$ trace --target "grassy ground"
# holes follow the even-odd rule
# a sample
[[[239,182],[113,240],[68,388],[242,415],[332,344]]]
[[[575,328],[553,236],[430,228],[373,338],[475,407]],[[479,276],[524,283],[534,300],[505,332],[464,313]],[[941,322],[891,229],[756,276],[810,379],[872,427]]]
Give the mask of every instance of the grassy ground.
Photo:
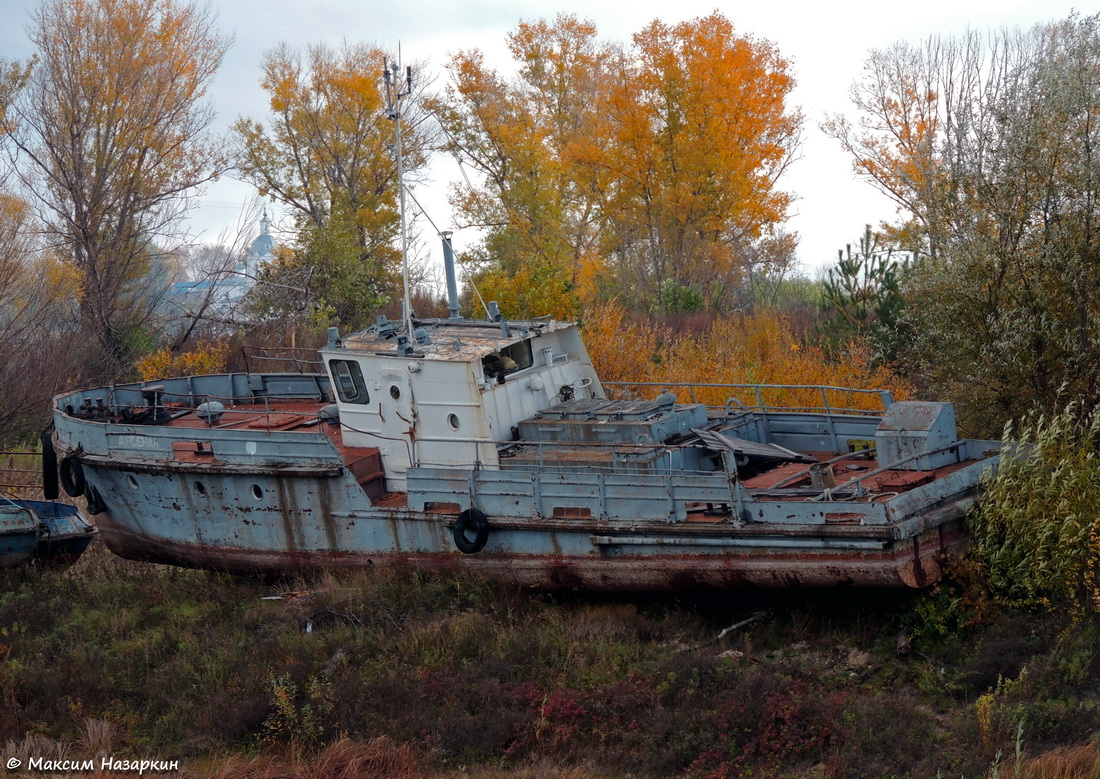
[[[540,596],[462,578],[432,579],[411,571],[382,571],[310,581],[273,582],[122,561],[97,544],[68,572],[21,569],[0,572],[0,738],[4,757],[87,756],[180,759],[185,776],[308,777],[431,775],[488,777],[565,776],[1098,776],[1094,734],[1100,731],[1100,666],[1095,622],[1026,614],[1003,615],[959,638],[943,638],[931,614],[952,593],[730,593],[707,598],[599,600]],[[912,641],[912,652],[897,654],[899,630]],[[752,621],[718,639],[724,628],[755,616]]]

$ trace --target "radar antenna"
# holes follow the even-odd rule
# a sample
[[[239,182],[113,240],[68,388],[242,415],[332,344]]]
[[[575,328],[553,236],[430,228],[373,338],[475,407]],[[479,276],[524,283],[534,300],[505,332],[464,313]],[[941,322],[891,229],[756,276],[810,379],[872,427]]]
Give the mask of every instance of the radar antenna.
[[[411,66],[402,68],[397,62],[384,62],[384,77],[387,103],[386,116],[395,122],[395,141],[393,148],[395,157],[399,194],[403,287],[402,317],[405,330],[410,336],[413,332],[410,295],[408,253],[408,238],[406,220],[406,195],[403,177],[402,136],[402,118],[405,101],[411,94],[413,78]],[[400,76],[404,69],[404,79]],[[400,59],[400,46],[397,57]]]

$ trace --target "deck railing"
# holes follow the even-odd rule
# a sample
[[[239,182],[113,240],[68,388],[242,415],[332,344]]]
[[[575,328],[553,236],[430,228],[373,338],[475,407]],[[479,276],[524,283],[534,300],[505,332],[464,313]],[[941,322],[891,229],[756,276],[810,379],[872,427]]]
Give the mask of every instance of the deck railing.
[[[603,386],[609,397],[622,400],[651,399],[664,391],[687,392],[691,403],[702,403],[729,413],[734,410],[763,411],[817,412],[864,415],[881,414],[893,403],[893,396],[890,390],[852,388],[816,385],[735,384],[676,382],[604,382]],[[689,402],[680,396],[679,402]]]
[[[240,348],[241,357],[244,363],[246,372],[264,372],[257,370],[253,370],[252,363],[264,364],[275,363],[281,367],[289,364],[294,366],[294,372],[301,373],[323,373],[323,363],[318,357],[317,349],[289,347],[256,347],[247,345]],[[298,356],[302,352],[306,356]]]
[[[643,470],[662,472],[692,473],[673,464],[672,459],[678,450],[699,448],[697,446],[656,443],[637,444],[613,442],[574,442],[526,441],[515,444],[524,448],[537,450],[537,457],[524,460],[523,464],[548,472],[574,472],[580,469],[593,472],[636,474]],[[486,439],[418,438],[412,442],[412,467],[456,467],[455,462],[430,462],[430,456],[422,452],[443,445],[473,446],[475,469],[496,470],[523,470],[519,464],[512,468],[507,467],[509,443]],[[560,450],[563,445],[576,449],[609,452],[610,458],[605,462],[587,462],[582,465],[572,462],[562,464],[546,453],[549,451]],[[649,454],[660,450],[664,468],[647,468],[629,459],[630,453]],[[693,473],[714,473],[708,470],[700,470]]]
[[[224,420],[208,426],[229,426],[247,417],[255,418],[259,413],[268,417],[286,410],[271,407],[276,401],[297,400],[324,403],[329,398],[327,378],[313,374],[253,374],[236,373],[216,375],[180,377],[104,387],[73,394],[59,400],[59,407],[71,416],[84,420],[105,421],[126,412],[134,413],[153,412],[154,419],[146,419],[143,423],[159,423],[194,410],[204,403],[218,402],[224,405]],[[317,418],[318,412],[294,412]]]

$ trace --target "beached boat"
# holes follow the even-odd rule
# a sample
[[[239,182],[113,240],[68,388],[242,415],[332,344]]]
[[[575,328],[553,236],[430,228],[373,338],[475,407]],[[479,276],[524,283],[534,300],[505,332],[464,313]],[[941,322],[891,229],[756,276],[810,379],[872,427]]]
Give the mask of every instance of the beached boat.
[[[32,511],[0,497],[0,568],[18,565],[29,560],[33,554],[38,541],[39,523]]]
[[[83,495],[108,547],[123,557],[225,570],[279,573],[398,564],[434,572],[470,571],[528,586],[616,591],[728,586],[921,586],[938,578],[941,557],[963,545],[962,519],[981,478],[999,460],[999,441],[958,440],[950,403],[894,402],[883,392],[878,412],[857,409],[856,391],[829,388],[682,386],[610,386],[600,383],[575,325],[551,321],[467,321],[455,318],[402,325],[384,320],[363,333],[332,337],[320,354],[324,371],[310,374],[237,373],[105,386],[57,396],[54,439],[63,484],[70,495]],[[800,400],[800,408],[778,408],[779,396]]]
[[[76,561],[86,549],[96,534],[96,528],[82,519],[75,506],[53,501],[26,500],[0,495],[0,567],[9,567],[32,561],[49,565],[69,565]]]

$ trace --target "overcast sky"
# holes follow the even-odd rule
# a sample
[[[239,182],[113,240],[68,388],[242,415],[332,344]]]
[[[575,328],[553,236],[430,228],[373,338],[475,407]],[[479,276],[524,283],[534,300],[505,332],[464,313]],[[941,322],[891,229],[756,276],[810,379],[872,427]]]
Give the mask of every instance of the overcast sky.
[[[817,127],[827,112],[849,111],[848,91],[869,49],[885,47],[901,39],[915,42],[933,34],[958,34],[969,28],[1025,27],[1068,16],[1075,4],[1058,0],[931,0],[913,3],[886,3],[879,0],[837,0],[833,2],[744,2],[624,0],[559,0],[476,0],[459,4],[424,0],[382,3],[341,0],[269,0],[265,2],[222,1],[215,4],[221,29],[235,41],[210,92],[222,128],[241,115],[266,121],[266,96],[259,85],[258,63],[264,51],[284,39],[295,47],[318,42],[364,41],[394,48],[400,43],[406,59],[427,61],[442,82],[447,55],[462,49],[481,48],[489,65],[510,68],[504,37],[520,22],[569,13],[594,21],[602,37],[624,42],[657,17],[670,24],[719,11],[730,19],[739,33],[770,40],[791,63],[797,83],[792,99],[807,115],[802,156],[780,184],[797,197],[788,227],[800,234],[799,259],[809,273],[832,261],[838,248],[858,237],[864,224],[894,217],[893,205],[852,175],[850,160]],[[213,185],[189,223],[201,241],[214,242],[224,230],[233,230],[252,192],[246,184],[228,180]],[[0,58],[23,58],[32,53],[23,26],[34,3],[0,0]],[[460,174],[453,164],[436,165],[434,180],[416,193],[441,229],[452,227],[445,200],[449,181]],[[453,239],[458,250],[477,236],[459,233]]]

